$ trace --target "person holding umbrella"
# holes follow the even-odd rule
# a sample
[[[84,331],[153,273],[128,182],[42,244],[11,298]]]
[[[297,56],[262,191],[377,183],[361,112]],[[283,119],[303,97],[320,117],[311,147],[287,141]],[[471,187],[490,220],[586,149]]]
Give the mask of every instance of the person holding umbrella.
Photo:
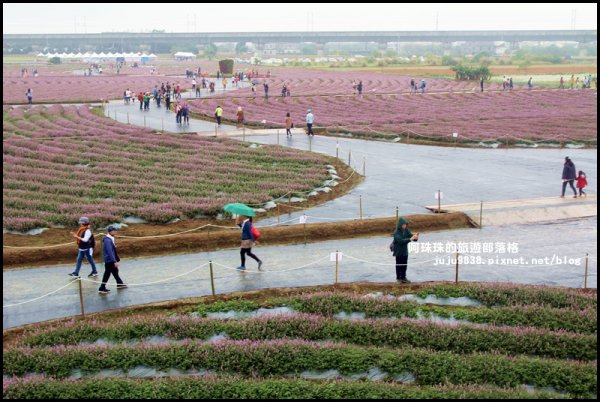
[[[254,210],[244,204],[236,203],[225,205],[224,210],[238,215],[235,223],[242,228],[240,256],[241,258],[241,265],[237,269],[241,271],[246,271],[245,263],[247,255],[257,261],[258,265],[258,270],[260,270],[263,264],[263,261],[259,259],[256,255],[252,253],[252,248],[255,244],[256,238],[256,231],[252,225],[252,218],[255,214]]]

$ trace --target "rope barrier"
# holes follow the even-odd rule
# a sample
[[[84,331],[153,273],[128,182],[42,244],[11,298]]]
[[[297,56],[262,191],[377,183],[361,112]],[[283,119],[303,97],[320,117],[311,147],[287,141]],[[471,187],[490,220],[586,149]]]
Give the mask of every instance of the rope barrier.
[[[153,284],[165,282],[179,277],[187,275],[200,269],[208,265],[210,263],[206,263],[193,269],[187,272],[174,276],[164,279],[152,282],[140,283],[127,283],[127,287],[140,286],[153,285]],[[95,281],[90,279],[80,278],[80,280],[95,283],[100,284],[104,283],[106,285],[107,283]]]
[[[7,305],[3,305],[3,308],[15,306],[24,304],[32,302],[41,299],[57,292],[65,288],[73,283],[74,282],[70,282],[65,285],[53,291],[46,294],[27,301]]]
[[[276,273],[283,273],[306,268],[329,258],[328,254],[304,265],[283,270],[240,271],[243,272],[253,274]],[[127,283],[128,287],[152,285],[169,281],[182,276],[188,275],[209,265],[209,263],[205,263],[189,271],[170,277],[152,282],[138,283]],[[514,264],[500,264],[504,267],[523,268],[556,266],[565,265],[571,267],[579,267],[579,265],[560,263],[554,264],[532,264],[528,265]],[[73,280],[65,285],[53,291],[38,297],[22,302],[7,305],[3,305],[3,308],[12,307],[36,301],[58,292],[72,284]],[[396,266],[396,263],[381,263],[358,258],[340,251],[341,254],[353,260],[371,265],[384,266]],[[434,259],[409,263],[411,266],[420,265],[432,262],[449,255],[453,255],[455,253],[446,253]],[[214,264],[223,268],[234,271],[239,271],[235,268],[213,261]],[[85,281],[98,284],[102,282],[82,278],[78,278],[79,281]],[[597,277],[597,273],[587,273],[587,277]],[[480,266],[484,265],[493,266],[493,264],[463,264],[464,265],[475,265]],[[585,257],[565,257],[566,260],[579,258],[582,259]],[[225,278],[235,276],[235,274],[216,278]],[[585,277],[585,275],[574,273],[578,277]],[[447,266],[451,269],[451,264]]]
[[[302,266],[297,267],[284,270],[271,270],[249,271],[246,270],[242,271],[237,269],[237,268],[224,265],[217,262],[213,261],[213,263],[227,269],[236,271],[240,272],[244,272],[254,274],[271,273],[280,273],[292,271],[302,269],[315,264],[329,258],[329,254]]]

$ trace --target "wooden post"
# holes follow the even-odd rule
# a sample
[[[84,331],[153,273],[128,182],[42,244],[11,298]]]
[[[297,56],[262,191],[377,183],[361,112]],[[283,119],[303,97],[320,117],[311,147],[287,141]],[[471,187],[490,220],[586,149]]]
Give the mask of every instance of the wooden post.
[[[366,157],[363,157],[363,176],[366,177]]]
[[[277,203],[277,222],[278,226],[280,222],[280,210],[279,203]]]
[[[117,120],[117,113],[115,110],[114,114],[114,118],[116,122]]]
[[[360,220],[364,219],[363,218],[362,207],[362,195],[360,195],[359,198],[359,209],[360,213],[359,211]]]
[[[146,117],[144,114],[144,127],[146,127]]]
[[[456,255],[456,263],[455,280],[455,284],[458,284],[459,270],[459,264],[458,260],[459,254],[457,250]]]
[[[351,166],[351,149],[349,150],[348,161],[348,165]]]
[[[585,268],[584,281],[584,289],[587,289],[587,285],[588,271],[588,265],[589,255],[587,252],[586,254]]]
[[[483,203],[481,200],[480,205],[480,213],[479,226],[481,230],[482,227],[482,213],[483,207]]]
[[[335,284],[339,283],[338,282],[339,263],[338,256],[338,250],[336,250],[336,265],[335,280]]]
[[[340,142],[336,141],[336,159],[339,158],[339,143]]]
[[[304,236],[304,244],[306,244],[306,223],[303,224]]]
[[[127,112],[127,123],[129,126],[130,123],[129,112]]]
[[[213,273],[213,269],[212,260],[210,260],[209,263],[210,268],[210,272],[211,286],[212,296],[215,296],[214,278]]]
[[[407,135],[407,146],[410,142],[410,132],[408,132]]]
[[[279,129],[277,129],[277,145],[281,144],[280,143]]]
[[[243,141],[245,141],[245,127],[241,128],[243,129]]]
[[[441,211],[441,203],[440,190],[438,190],[438,213],[442,212]]]
[[[79,285],[79,290],[80,302],[81,316],[84,317],[85,317],[84,306],[83,301],[82,286],[82,282],[81,278],[78,279]]]
[[[398,223],[399,219],[399,208],[397,205],[396,210],[396,224]]]
[[[312,136],[309,136],[309,151],[312,152]]]

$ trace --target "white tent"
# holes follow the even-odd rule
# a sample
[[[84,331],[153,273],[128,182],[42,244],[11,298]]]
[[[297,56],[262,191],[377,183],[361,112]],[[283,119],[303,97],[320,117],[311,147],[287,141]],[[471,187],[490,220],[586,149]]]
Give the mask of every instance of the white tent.
[[[195,59],[196,57],[196,55],[190,52],[178,52],[174,54],[175,59],[178,60],[188,60]]]

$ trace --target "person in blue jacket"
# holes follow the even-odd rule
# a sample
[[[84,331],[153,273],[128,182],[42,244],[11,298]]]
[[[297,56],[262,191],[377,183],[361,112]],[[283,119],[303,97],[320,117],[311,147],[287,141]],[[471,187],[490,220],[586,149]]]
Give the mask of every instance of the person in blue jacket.
[[[101,284],[99,289],[99,293],[106,294],[110,292],[110,290],[106,288],[106,284],[109,279],[111,274],[113,275],[117,282],[117,289],[126,288],[127,286],[120,277],[118,271],[118,267],[120,259],[117,253],[115,242],[115,238],[117,229],[113,226],[109,226],[107,229],[108,233],[103,239],[102,246],[103,254],[105,265],[105,270]]]
[[[263,263],[251,250],[254,245],[256,240],[252,232],[252,217],[240,216],[238,219],[237,224],[241,227],[242,231],[240,257],[241,255],[241,265],[237,269],[242,271],[246,270],[245,263],[246,259],[245,256],[246,254],[253,259],[258,262],[258,269],[260,270]]]

